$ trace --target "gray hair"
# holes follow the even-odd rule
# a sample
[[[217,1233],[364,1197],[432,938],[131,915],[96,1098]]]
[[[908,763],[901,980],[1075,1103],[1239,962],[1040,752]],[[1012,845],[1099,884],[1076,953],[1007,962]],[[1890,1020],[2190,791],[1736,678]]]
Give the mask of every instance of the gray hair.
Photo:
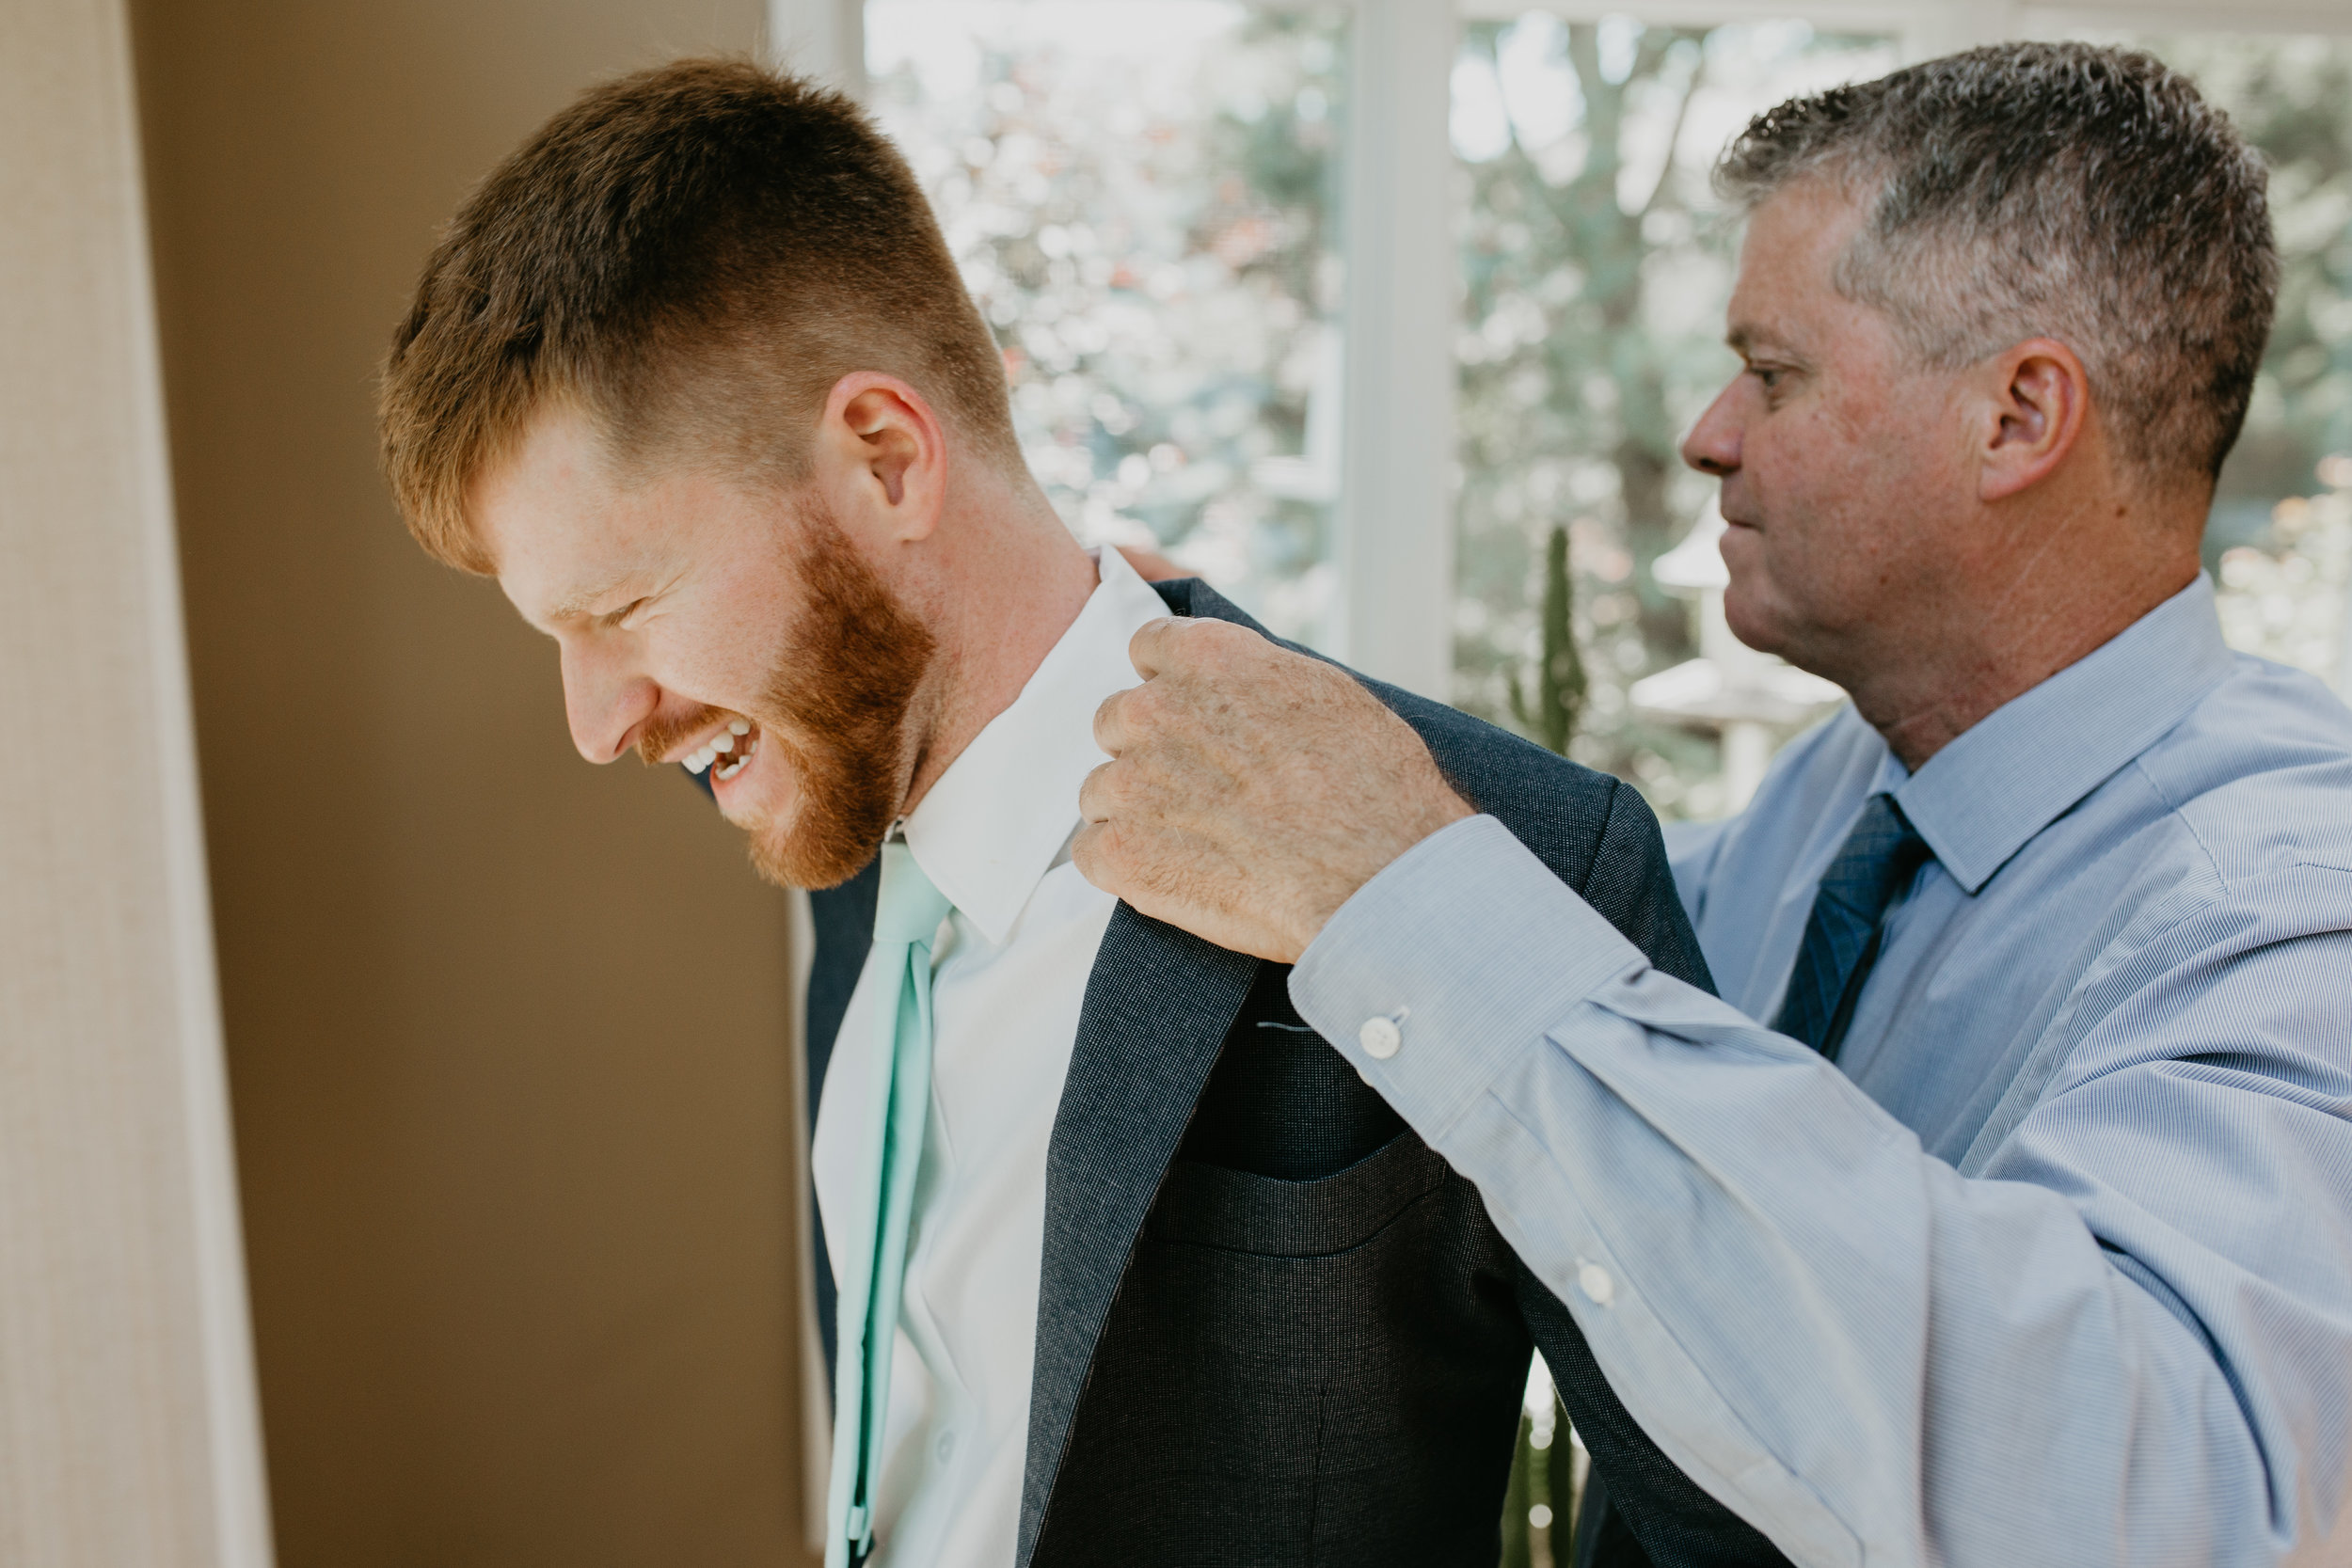
[[[1756,117],[1724,152],[1713,175],[1717,192],[1749,209],[1800,179],[1829,178],[1865,206],[1864,224],[1834,274],[1841,293],[1883,310],[1923,364],[1956,371],[2039,335],[2066,343],[2081,359],[2121,456],[2152,476],[2214,475],[2240,432],[2273,316],[2279,272],[2262,159],[2187,79],[2146,54],[2074,43],[2008,43],[1962,53],[1781,104]]]

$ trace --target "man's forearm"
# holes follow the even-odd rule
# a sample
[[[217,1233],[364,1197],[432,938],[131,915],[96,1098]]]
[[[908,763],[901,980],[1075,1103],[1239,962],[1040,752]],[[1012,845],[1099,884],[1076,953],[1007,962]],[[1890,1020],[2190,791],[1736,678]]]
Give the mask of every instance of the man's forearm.
[[[2157,1219],[2122,1252],[2058,1185],[2100,1183],[2054,1155],[2052,1184],[1963,1180],[1825,1061],[1702,992],[1663,976],[1489,819],[1460,823],[1410,850],[1340,911],[1294,972],[1293,999],[1437,1149],[1479,1185],[1498,1226],[1576,1314],[1619,1397],[1671,1458],[1802,1562],[2236,1562],[2328,1548],[2346,1455],[2342,1433],[2309,1443],[2346,1385],[2294,1391],[2308,1354],[2280,1354],[2352,1304],[2340,1266],[2264,1309],[2283,1312],[2292,1332],[2225,1306],[2186,1311],[2164,1276],[2225,1295],[2227,1268],[2193,1238]],[[2090,1169],[2132,1133],[2092,1090],[2068,1113],[2090,1117]],[[2028,1122],[2020,1144],[2058,1138]]]

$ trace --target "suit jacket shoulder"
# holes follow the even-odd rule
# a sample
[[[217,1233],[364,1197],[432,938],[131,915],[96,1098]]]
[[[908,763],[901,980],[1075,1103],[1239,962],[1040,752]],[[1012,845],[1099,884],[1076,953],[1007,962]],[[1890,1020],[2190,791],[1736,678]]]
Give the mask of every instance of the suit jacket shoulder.
[[[1554,871],[1581,867],[1568,884],[1663,971],[1710,991],[1714,989],[1687,914],[1672,893],[1671,874],[1656,818],[1637,790],[1613,776],[1584,767],[1467,713],[1389,684],[1358,675],[1364,686],[1416,730],[1454,789],[1481,811],[1495,816]],[[1259,629],[1249,616],[1197,578],[1154,585],[1176,614],[1225,620]],[[1285,641],[1295,651],[1320,658],[1314,651]]]

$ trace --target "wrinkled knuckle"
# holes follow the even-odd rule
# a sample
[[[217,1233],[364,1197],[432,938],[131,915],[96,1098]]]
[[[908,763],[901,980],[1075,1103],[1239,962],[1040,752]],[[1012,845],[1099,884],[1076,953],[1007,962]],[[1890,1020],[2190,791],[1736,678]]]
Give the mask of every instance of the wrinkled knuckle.
[[[1100,769],[1092,782],[1091,801],[1100,813],[1099,819],[1107,823],[1120,815],[1123,809],[1132,803],[1134,769],[1116,762]]]
[[[1120,694],[1120,715],[1124,733],[1131,740],[1158,727],[1166,718],[1166,688],[1156,679]]]
[[[1092,734],[1099,746],[1107,752],[1115,752],[1123,740],[1126,728],[1124,719],[1126,692],[1113,693],[1098,706],[1093,719]]]
[[[1206,634],[1204,643],[1210,657],[1228,667],[1246,657],[1254,645],[1260,644],[1263,641],[1244,627],[1227,622],[1205,622]]]
[[[1083,817],[1090,824],[1100,820],[1106,802],[1106,775],[1117,764],[1113,762],[1101,765],[1090,770],[1081,784],[1078,793],[1078,800]]]
[[[1224,624],[1213,620],[1187,618],[1173,622],[1169,635],[1169,648],[1180,663],[1195,664],[1214,657],[1219,632],[1224,629]]]

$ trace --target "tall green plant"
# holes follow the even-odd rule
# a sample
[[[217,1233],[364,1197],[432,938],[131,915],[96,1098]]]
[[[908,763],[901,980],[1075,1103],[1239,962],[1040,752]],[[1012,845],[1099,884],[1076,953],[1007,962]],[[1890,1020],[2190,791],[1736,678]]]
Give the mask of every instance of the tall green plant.
[[[1537,1447],[1538,1433],[1532,1419],[1523,1412],[1503,1511],[1500,1568],[1567,1568],[1579,1495],[1575,1484],[1569,1420],[1555,1396],[1552,1420],[1543,1446]]]
[[[1565,756],[1586,702],[1588,681],[1573,627],[1573,585],[1569,571],[1569,536],[1565,526],[1554,526],[1548,544],[1541,619],[1541,652],[1532,701],[1518,673],[1510,676],[1510,702],[1517,719],[1546,747]]]

